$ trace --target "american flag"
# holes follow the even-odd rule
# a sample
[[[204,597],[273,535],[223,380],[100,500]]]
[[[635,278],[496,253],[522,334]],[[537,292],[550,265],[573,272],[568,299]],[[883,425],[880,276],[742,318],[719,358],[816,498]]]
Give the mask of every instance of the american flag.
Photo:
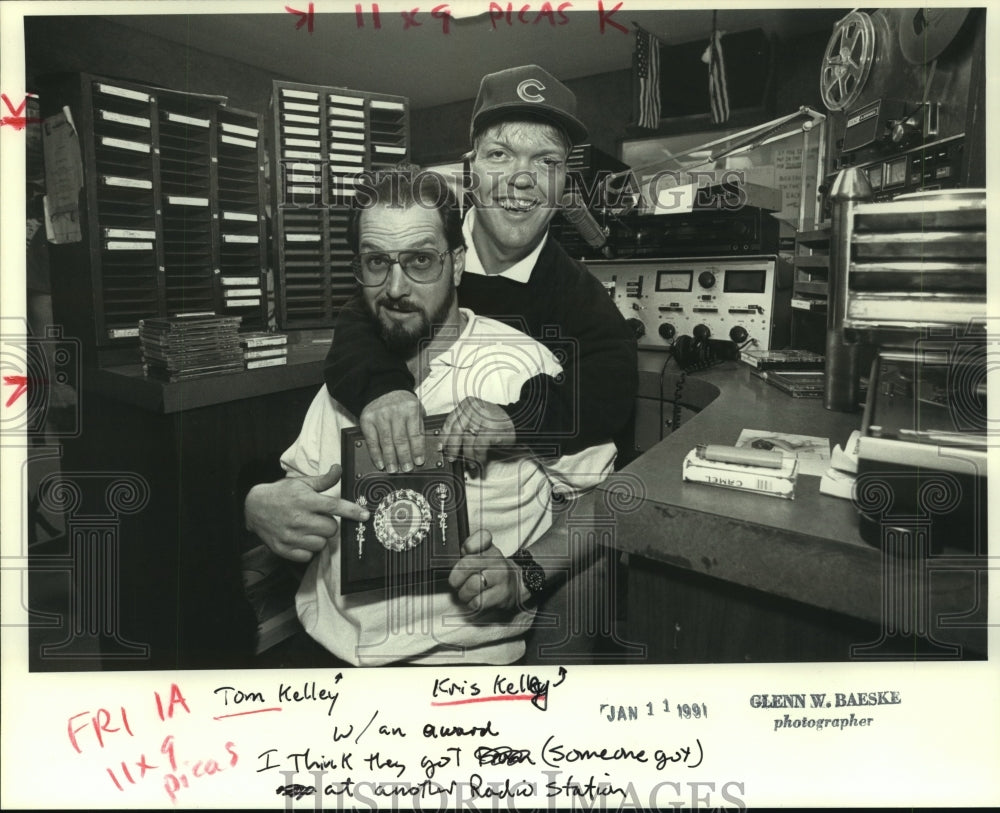
[[[636,34],[636,53],[639,78],[639,126],[654,129],[659,126],[660,112],[660,75],[659,40],[648,31],[637,27]]]
[[[721,41],[723,32],[716,30],[713,25],[713,30],[709,46],[702,58],[708,65],[709,95],[712,121],[717,125],[729,120],[730,112],[724,61]]]

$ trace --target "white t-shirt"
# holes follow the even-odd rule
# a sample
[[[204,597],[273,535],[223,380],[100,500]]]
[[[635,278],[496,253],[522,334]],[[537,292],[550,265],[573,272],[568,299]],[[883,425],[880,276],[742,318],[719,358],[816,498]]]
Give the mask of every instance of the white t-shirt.
[[[296,597],[298,615],[308,633],[341,659],[359,665],[378,665],[401,661],[417,663],[512,663],[524,653],[523,635],[533,622],[533,612],[519,611],[488,624],[458,602],[449,590],[387,598],[378,590],[341,596],[339,538],[313,557]],[[610,442],[553,460],[524,457],[513,460],[489,460],[483,476],[466,480],[470,532],[482,528],[490,530],[493,543],[506,557],[537,540],[551,525],[551,490],[572,499],[602,481],[612,470],[616,447]],[[463,308],[469,322],[452,347],[434,359],[416,391],[427,415],[446,414],[467,396],[501,404],[517,401],[524,381],[539,374],[558,375],[561,369],[553,354],[539,342],[495,320],[476,316]],[[289,476],[324,474],[332,464],[341,462],[341,429],[356,425],[354,418],[321,387],[306,415],[299,437],[280,459]],[[324,494],[340,497],[340,483]]]

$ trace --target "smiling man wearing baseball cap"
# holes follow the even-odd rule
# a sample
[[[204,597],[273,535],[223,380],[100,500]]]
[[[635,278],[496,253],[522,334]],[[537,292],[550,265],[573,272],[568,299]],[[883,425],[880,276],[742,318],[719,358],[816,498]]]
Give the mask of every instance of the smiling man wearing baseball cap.
[[[526,65],[489,74],[482,79],[472,115],[469,160],[473,204],[462,225],[466,243],[465,273],[458,294],[461,306],[510,323],[550,347],[562,363],[562,376],[538,375],[524,383],[517,402],[501,406],[476,398],[464,398],[447,419],[441,438],[446,456],[463,458],[472,465],[487,466],[491,453],[566,455],[619,437],[630,424],[638,383],[635,339],[601,284],[547,233],[565,191],[569,150],[588,136],[576,113],[576,98],[572,91],[540,66]],[[424,460],[423,417],[409,369],[384,345],[359,296],[342,309],[324,371],[329,393],[358,417],[374,463],[389,472],[407,471]],[[568,572],[565,562],[538,564],[528,556],[515,558],[533,595],[544,601]],[[248,517],[249,529],[288,537],[294,530],[269,526],[267,510]],[[560,613],[566,613],[565,589],[549,607]]]
[[[586,139],[586,130],[576,117],[576,95],[541,68],[532,65],[514,68],[488,75],[482,81],[473,114],[470,133],[472,148],[469,156],[475,208],[466,219],[466,230],[481,262],[473,273],[498,274],[528,284],[536,263],[524,261],[530,256],[535,261],[546,236],[548,224],[557,209],[566,182],[566,158],[572,145]],[[519,303],[514,303],[516,315],[524,312]]]

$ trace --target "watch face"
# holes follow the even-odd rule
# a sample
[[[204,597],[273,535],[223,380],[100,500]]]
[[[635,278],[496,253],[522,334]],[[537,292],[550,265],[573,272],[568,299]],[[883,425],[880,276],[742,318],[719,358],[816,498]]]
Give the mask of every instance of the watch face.
[[[525,581],[528,588],[532,593],[536,593],[542,590],[545,585],[545,579],[544,574],[540,566],[536,563],[532,563],[525,572]]]
[[[522,570],[523,580],[530,593],[536,594],[542,591],[546,585],[546,579],[544,571],[528,552],[522,550],[514,554],[513,558]]]

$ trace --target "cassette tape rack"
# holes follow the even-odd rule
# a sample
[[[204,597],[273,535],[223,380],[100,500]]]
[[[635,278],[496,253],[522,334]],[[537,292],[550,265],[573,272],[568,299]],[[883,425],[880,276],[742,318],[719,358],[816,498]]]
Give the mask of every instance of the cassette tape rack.
[[[339,310],[356,289],[350,266],[352,257],[346,241],[347,216],[359,173],[389,167],[409,160],[409,101],[404,97],[364,92],[342,88],[274,81],[271,101],[273,189],[274,231],[274,266],[276,270],[277,322],[282,329],[332,327]]]
[[[242,316],[241,329],[260,330],[267,325],[264,158],[260,115],[225,107],[226,97],[185,93],[84,74],[42,82],[41,102],[44,119],[69,110],[80,149],[83,188],[79,207],[81,240],[50,246],[54,314],[70,334],[81,338],[86,363],[99,366],[132,361],[138,349],[138,320],[196,312]],[[65,183],[65,167],[47,165],[47,187],[50,193]]]

